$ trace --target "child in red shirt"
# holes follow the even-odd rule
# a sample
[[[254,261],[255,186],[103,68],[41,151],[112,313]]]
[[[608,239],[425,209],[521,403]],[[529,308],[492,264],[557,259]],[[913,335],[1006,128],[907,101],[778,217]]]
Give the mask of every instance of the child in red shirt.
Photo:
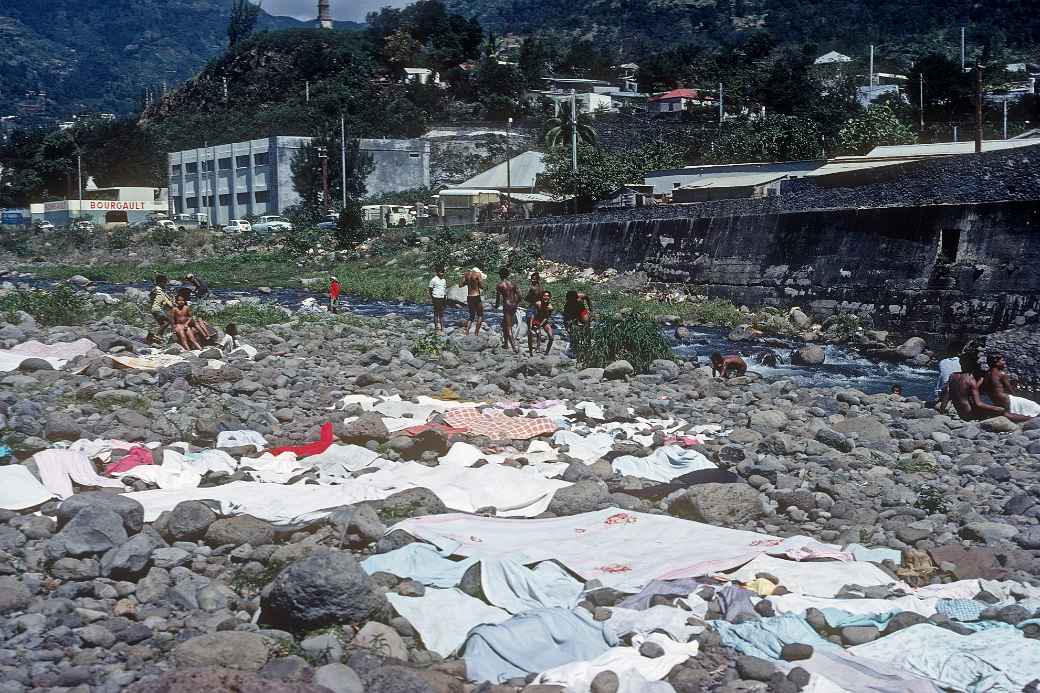
[[[338,304],[341,291],[341,286],[336,277],[334,276],[330,276],[329,295],[330,299],[329,304],[329,312],[334,313],[338,313]]]

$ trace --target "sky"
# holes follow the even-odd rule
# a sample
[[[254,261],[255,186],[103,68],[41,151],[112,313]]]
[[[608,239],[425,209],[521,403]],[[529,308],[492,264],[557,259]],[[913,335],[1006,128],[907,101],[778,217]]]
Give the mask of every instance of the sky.
[[[394,6],[398,7],[408,4],[408,0],[330,0],[332,19],[343,20],[363,21],[368,12],[375,11],[384,6]],[[292,16],[302,20],[309,20],[317,17],[317,0],[263,0],[262,5],[263,9],[270,14]]]

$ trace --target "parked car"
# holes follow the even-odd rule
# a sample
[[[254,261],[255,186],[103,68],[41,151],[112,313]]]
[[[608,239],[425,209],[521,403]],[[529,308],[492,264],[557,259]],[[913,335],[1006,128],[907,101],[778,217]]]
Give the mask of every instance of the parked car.
[[[366,205],[362,207],[365,224],[389,227],[415,225],[415,207],[399,205]]]
[[[85,232],[91,232],[95,231],[95,226],[92,221],[84,220],[80,220],[72,223],[68,226],[70,230]]]
[[[241,219],[232,219],[221,229],[225,232],[234,233],[252,233],[252,225],[248,221]]]
[[[291,222],[283,216],[273,215],[266,215],[260,217],[257,222],[252,225],[253,232],[259,234],[269,234],[281,232],[289,232],[293,231],[293,226]]]
[[[53,223],[49,221],[43,220],[35,223],[35,227],[38,231],[47,232],[54,231],[56,227]]]
[[[181,213],[174,216],[173,221],[179,230],[184,231],[190,229],[201,229],[208,228],[209,224],[208,214],[204,213]]]
[[[325,217],[318,223],[317,228],[321,230],[333,230],[337,228],[338,224],[338,217],[331,215]]]

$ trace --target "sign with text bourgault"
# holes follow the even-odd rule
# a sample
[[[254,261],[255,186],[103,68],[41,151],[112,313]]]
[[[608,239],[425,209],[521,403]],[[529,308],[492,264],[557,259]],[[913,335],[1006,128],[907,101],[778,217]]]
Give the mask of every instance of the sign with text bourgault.
[[[97,200],[85,200],[85,205],[87,210],[108,210],[131,211],[141,211],[146,209],[146,203],[142,201],[119,201]]]

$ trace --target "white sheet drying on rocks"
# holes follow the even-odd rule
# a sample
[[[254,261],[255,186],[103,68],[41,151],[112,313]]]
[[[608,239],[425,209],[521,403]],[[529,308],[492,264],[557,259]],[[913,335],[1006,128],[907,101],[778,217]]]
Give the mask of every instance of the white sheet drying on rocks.
[[[710,461],[700,453],[693,450],[688,450],[676,445],[667,445],[659,448],[647,457],[621,456],[612,461],[612,467],[615,472],[625,476],[632,476],[660,482],[668,482],[680,476],[695,471],[707,469],[715,469],[716,465]]]
[[[851,561],[847,562],[822,562],[802,563],[763,555],[758,557],[736,571],[729,574],[729,579],[746,583],[754,579],[757,573],[768,573],[779,579],[781,584],[793,593],[818,597],[835,597],[845,585],[871,586],[893,584],[908,590],[909,586],[902,582],[896,580],[872,563]]]
[[[491,606],[456,589],[428,589],[422,597],[409,597],[387,592],[387,598],[400,616],[406,619],[418,633],[427,649],[443,657],[451,656],[461,647],[471,629],[482,624],[498,624],[512,617],[505,610]]]
[[[737,567],[764,553],[804,558],[816,557],[849,558],[838,547],[820,543],[808,537],[798,536],[785,539],[752,532],[722,528],[666,516],[640,513],[611,508],[567,517],[518,521],[458,514],[435,515],[405,520],[393,526],[457,555],[487,558],[511,558],[525,565],[553,558],[586,580],[599,579],[604,585],[628,592],[636,592],[652,579],[672,579],[703,575]],[[497,469],[490,465],[480,469]]]
[[[223,431],[218,433],[216,444],[218,448],[232,448],[248,446],[252,446],[258,451],[265,449],[268,445],[265,437],[257,431],[249,430],[237,430],[233,431]]]
[[[21,510],[39,505],[53,498],[53,494],[24,466],[17,464],[0,466],[0,508],[8,510]]]
[[[971,635],[960,635],[931,624],[918,624],[866,644],[849,648],[848,652],[854,655],[891,663],[958,691],[1004,693],[1018,692],[1040,675],[1040,641],[1024,638],[1021,630],[1010,628],[1000,628],[978,632]]]
[[[592,680],[601,672],[609,670],[617,674],[619,679],[618,693],[653,693],[671,691],[671,685],[656,685],[648,682],[657,682],[664,678],[674,667],[698,653],[698,643],[677,643],[664,635],[655,633],[645,637],[639,636],[633,639],[633,646],[611,648],[601,655],[592,660],[567,664],[542,672],[536,680],[537,683],[563,685],[569,693],[590,693]],[[642,656],[637,649],[646,641],[659,644],[665,653],[660,657],[650,658]]]
[[[584,586],[558,565],[550,561],[541,563],[531,569],[510,559],[497,560],[483,560],[480,565],[482,590],[488,602],[513,614],[517,614],[540,608],[559,607],[569,609],[576,607]]]
[[[427,586],[449,588],[458,585],[467,569],[478,561],[474,558],[453,561],[443,555],[432,545],[420,542],[413,542],[397,549],[381,554],[375,554],[361,561],[360,566],[370,575],[376,572],[386,572],[402,578],[415,580]]]
[[[795,613],[802,616],[810,608],[821,609],[832,608],[858,615],[868,615],[883,614],[895,611],[909,611],[929,617],[936,613],[937,598],[922,598],[911,595],[889,599],[835,599],[807,596],[800,594],[788,594],[767,597],[777,614]]]
[[[551,441],[558,446],[567,445],[569,449],[565,454],[570,457],[581,461],[587,464],[591,464],[599,459],[612,450],[614,443],[614,436],[607,433],[591,433],[587,435],[583,435],[567,430],[556,431]]]
[[[448,508],[470,513],[482,508],[495,507],[498,515],[508,517],[531,517],[545,512],[555,491],[571,484],[567,482],[546,478],[501,465],[488,465],[476,468],[442,467],[429,467],[413,462],[407,462],[386,470],[381,470],[361,478],[374,485],[398,486],[394,491],[406,488],[427,488],[437,495]]]
[[[220,450],[207,450],[196,453],[182,454],[167,448],[163,450],[163,461],[161,465],[140,465],[128,471],[112,474],[119,478],[129,477],[141,480],[167,490],[198,488],[204,474],[214,472],[232,474],[238,465],[231,456]]]
[[[135,447],[141,446],[142,444],[112,439],[79,439],[69,445],[66,449],[85,454],[88,458],[97,459],[108,463],[114,450],[129,450]],[[158,445],[154,443],[142,446],[150,448],[155,447]]]
[[[0,372],[8,372],[17,370],[26,359],[33,358],[43,359],[56,369],[60,369],[69,361],[88,352],[96,347],[95,343],[88,339],[82,338],[72,342],[64,342],[48,345],[35,340],[30,340],[15,346],[10,349],[0,350]]]
[[[73,495],[73,483],[88,487],[111,487],[123,489],[123,485],[120,481],[98,475],[89,459],[82,453],[69,450],[50,449],[38,452],[32,457],[38,468],[43,485],[56,497],[63,500]]]
[[[179,501],[210,499],[218,502],[224,515],[248,514],[277,523],[289,523],[323,517],[329,509],[344,505],[387,498],[397,492],[413,488],[428,488],[450,508],[471,513],[481,508],[495,507],[500,515],[511,517],[531,517],[545,511],[555,490],[570,484],[500,465],[489,465],[477,468],[427,467],[411,461],[336,484],[269,484],[250,482],[238,482],[210,488],[192,488],[162,489],[129,494],[145,505],[146,521],[164,510],[171,510]]]

